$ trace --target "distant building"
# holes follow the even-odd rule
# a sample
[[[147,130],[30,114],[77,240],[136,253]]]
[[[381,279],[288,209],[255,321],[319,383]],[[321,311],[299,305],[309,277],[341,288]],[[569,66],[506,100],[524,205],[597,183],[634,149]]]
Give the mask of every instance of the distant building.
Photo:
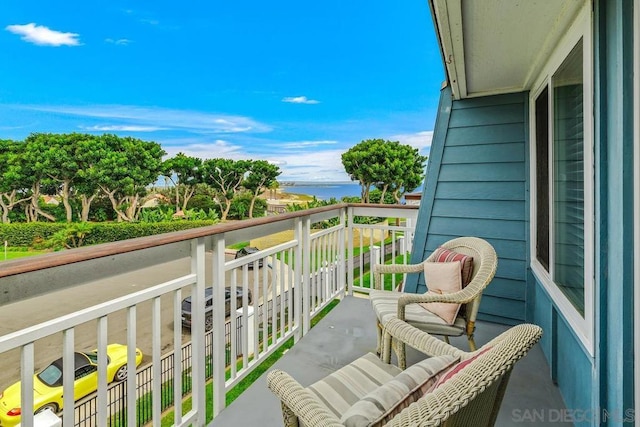
[[[420,204],[422,193],[409,193],[404,195],[405,200],[407,205],[420,205]]]

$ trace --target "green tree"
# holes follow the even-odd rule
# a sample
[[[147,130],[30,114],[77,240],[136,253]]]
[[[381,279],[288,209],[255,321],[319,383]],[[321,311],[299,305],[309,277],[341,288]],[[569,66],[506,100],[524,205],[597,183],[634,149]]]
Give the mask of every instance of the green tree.
[[[352,180],[359,181],[362,188],[362,201],[369,204],[371,187],[374,186],[381,191],[380,200],[384,201],[388,192],[392,193],[396,202],[399,202],[402,195],[409,191],[413,191],[422,181],[424,177],[424,168],[427,157],[420,155],[418,150],[408,145],[401,144],[397,141],[388,141],[380,139],[369,139],[357,144],[342,155],[342,163]]]
[[[84,134],[81,138],[77,138],[74,144],[75,148],[74,152],[75,160],[78,165],[78,172],[74,180],[74,192],[76,199],[79,199],[80,205],[80,209],[79,218],[81,222],[85,222],[89,220],[92,204],[98,197],[101,191],[98,182],[95,178],[98,165],[103,158],[107,156],[108,148],[106,143],[101,136]]]
[[[408,145],[398,144],[395,151],[395,155],[388,168],[392,171],[388,189],[394,197],[396,203],[400,203],[402,196],[407,193],[413,191],[423,182],[425,175],[425,168],[428,157],[419,154],[419,150]]]
[[[109,199],[119,221],[134,221],[139,213],[141,199],[147,194],[146,187],[154,182],[162,173],[162,157],[165,153],[158,143],[145,141],[129,137],[120,137],[110,134],[105,134],[100,137],[100,149],[104,154],[92,168],[87,175],[87,179],[93,179]]]
[[[384,143],[383,139],[370,139],[362,141],[341,155],[342,162],[345,170],[352,180],[360,182],[361,188],[361,198],[364,203],[369,203],[369,193],[372,186],[377,181],[376,176],[377,172],[376,164],[379,163],[378,156]]]
[[[81,141],[92,140],[90,135],[77,133],[67,134],[60,134],[41,133],[31,135],[27,140],[28,150],[39,153],[39,161],[32,166],[38,175],[46,176],[50,182],[54,184],[57,192],[61,199],[65,210],[67,222],[71,222],[73,218],[73,211],[71,200],[75,193],[80,166],[76,152],[80,145]],[[82,144],[86,146],[91,144]]]
[[[277,177],[281,174],[280,168],[276,165],[264,160],[257,160],[255,161],[251,161],[249,172],[242,184],[243,187],[252,193],[252,197],[249,209],[249,218],[253,218],[255,202],[259,195],[261,194],[275,182]]]
[[[28,189],[27,180],[20,166],[22,159],[22,155],[24,144],[10,140],[0,140],[0,207],[2,210],[2,223],[6,223],[10,222],[9,215],[13,208],[22,202],[30,201],[30,197]]]
[[[30,204],[25,209],[26,218],[28,222],[37,221],[41,216],[55,223],[56,218],[52,215],[42,210],[39,203],[42,192],[42,186],[48,184],[49,178],[45,166],[47,161],[46,144],[43,140],[43,134],[34,133],[25,138],[23,155],[19,167],[22,174],[29,183],[31,193]]]
[[[232,201],[239,191],[241,184],[249,170],[250,165],[250,161],[217,158],[215,159],[208,159],[203,162],[203,180],[215,191],[217,202],[220,204],[222,213],[221,220],[226,221]]]
[[[202,182],[202,159],[188,156],[181,152],[172,158],[167,159],[164,163],[164,173],[173,183],[175,187],[176,208],[176,212],[182,210],[183,212],[187,209],[187,205],[190,199],[195,193],[197,185]],[[182,205],[179,197],[182,196]]]

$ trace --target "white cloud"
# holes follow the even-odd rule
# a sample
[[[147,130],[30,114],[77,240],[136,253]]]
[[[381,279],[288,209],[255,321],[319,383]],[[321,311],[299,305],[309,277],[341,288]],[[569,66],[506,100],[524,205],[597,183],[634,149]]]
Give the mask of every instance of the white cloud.
[[[279,165],[283,173],[279,179],[285,181],[322,181],[327,182],[350,181],[342,165],[341,158],[344,149],[332,149],[330,150],[320,150],[304,155],[297,153],[283,153],[272,159],[265,155],[267,161],[271,161]]]
[[[132,41],[128,39],[124,38],[118,39],[107,38],[106,40],[105,38],[105,42],[117,45],[121,45],[125,46],[131,43]]]
[[[89,126],[91,127],[83,126],[80,128],[90,131],[96,131],[115,132],[119,131],[140,132],[153,132],[162,130],[166,130],[166,128],[150,126],[123,125],[105,125],[101,126],[98,125],[94,126]]]
[[[155,107],[144,107],[121,105],[97,105],[84,107],[66,106],[48,106],[32,105],[30,106],[21,106],[21,108],[39,111],[43,111],[60,114],[123,121],[127,121],[122,125],[145,127],[157,127],[166,130],[179,130],[204,134],[217,133],[270,132],[272,127],[244,116],[236,116],[185,110],[178,110]]]
[[[228,141],[218,140],[208,143],[185,140],[173,140],[169,141],[163,141],[163,147],[167,153],[168,158],[174,156],[179,152],[189,156],[205,159],[219,158],[242,159],[247,159],[250,157],[243,151],[243,147],[229,143]]]
[[[417,133],[409,134],[401,134],[392,136],[388,139],[393,140],[397,140],[403,144],[407,144],[419,149],[421,151],[425,152],[429,152],[433,136],[433,131],[422,131]]]
[[[311,99],[307,99],[307,97],[305,96],[298,96],[296,97],[286,97],[282,99],[282,102],[290,103],[303,104],[316,104],[320,103],[320,101]]]
[[[38,45],[51,46],[60,46],[64,45],[71,46],[81,45],[78,38],[80,34],[56,31],[44,26],[39,26],[33,23],[22,25],[10,25],[5,28],[8,31],[22,36],[21,39],[28,42]]]
[[[337,144],[337,141],[325,140],[319,141],[308,141],[290,142],[278,144],[277,143],[277,147],[281,148],[294,149],[299,149],[303,148],[316,147],[326,145],[333,145]]]
[[[315,150],[303,156],[298,152],[280,152],[276,154],[258,154],[251,152],[251,146],[242,146],[223,140],[216,140],[207,144],[195,139],[173,139],[159,141],[170,157],[182,152],[190,156],[208,159],[222,157],[236,160],[241,159],[258,159],[265,160],[280,167],[282,175],[278,178],[282,181],[322,181],[327,182],[350,181],[344,169],[341,162],[341,155],[345,150],[341,149]]]

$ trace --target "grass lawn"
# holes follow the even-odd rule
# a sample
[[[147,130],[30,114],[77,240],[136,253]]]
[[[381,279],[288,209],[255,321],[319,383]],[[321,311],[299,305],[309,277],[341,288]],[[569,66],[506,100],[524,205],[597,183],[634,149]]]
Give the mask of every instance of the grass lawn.
[[[0,253],[0,261],[10,260],[20,258],[32,256],[47,253],[46,251],[24,250],[20,250],[16,251],[14,250],[9,250],[5,253],[3,249]]]

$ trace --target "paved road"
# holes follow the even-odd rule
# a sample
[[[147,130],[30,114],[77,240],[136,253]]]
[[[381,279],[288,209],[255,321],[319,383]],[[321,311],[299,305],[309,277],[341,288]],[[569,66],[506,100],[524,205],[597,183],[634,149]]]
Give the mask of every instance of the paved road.
[[[122,296],[135,292],[189,273],[190,269],[190,258],[164,263],[161,267],[152,267],[94,282],[90,284],[67,289],[0,307],[0,336]],[[143,364],[149,362],[152,348],[151,320],[152,316],[150,301],[137,306],[137,345],[144,353]],[[62,354],[62,333],[38,341],[35,345],[35,356],[36,368],[42,368]],[[0,354],[0,390],[19,379],[20,356],[19,349]],[[171,295],[166,295],[161,298],[162,335],[161,340],[163,353],[173,346],[173,303]],[[108,343],[126,343],[126,313],[122,311],[108,316]],[[96,322],[88,322],[75,329],[75,348],[79,350],[90,350],[96,347]],[[190,340],[189,330],[182,330],[183,343]],[[207,265],[211,265],[212,255],[206,254]],[[206,284],[211,283],[211,274],[207,271]],[[189,295],[189,289],[183,289],[183,298]]]

